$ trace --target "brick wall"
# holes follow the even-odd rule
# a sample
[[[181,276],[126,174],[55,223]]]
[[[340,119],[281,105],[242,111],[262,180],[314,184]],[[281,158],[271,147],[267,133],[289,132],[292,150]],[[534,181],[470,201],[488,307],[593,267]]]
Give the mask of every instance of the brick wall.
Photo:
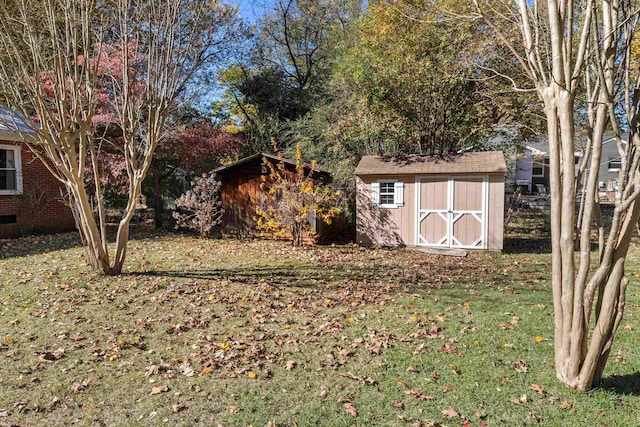
[[[75,230],[75,224],[70,208],[61,202],[60,189],[64,186],[54,178],[46,168],[29,149],[21,145],[23,193],[19,195],[0,195],[0,217],[5,217],[5,222],[11,214],[16,216],[16,223],[10,224],[0,224],[0,238],[15,237],[32,233],[43,233]],[[9,145],[19,145],[19,143],[0,140],[0,144]]]

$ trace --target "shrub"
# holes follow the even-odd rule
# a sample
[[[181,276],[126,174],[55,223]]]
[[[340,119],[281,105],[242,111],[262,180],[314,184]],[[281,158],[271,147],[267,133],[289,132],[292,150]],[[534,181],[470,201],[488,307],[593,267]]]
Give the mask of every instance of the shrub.
[[[206,173],[199,177],[194,178],[192,182],[192,187],[179,197],[176,201],[176,211],[172,214],[176,221],[176,226],[196,230],[203,237],[209,237],[215,226],[221,222],[223,212],[219,198],[220,187],[221,185],[217,179],[215,173]]]
[[[315,237],[309,221],[318,218],[329,224],[340,211],[336,204],[339,194],[317,185],[314,179],[316,168],[315,161],[305,167],[302,158],[299,144],[296,150],[296,167],[295,174],[287,174],[283,160],[274,165],[265,158],[264,162],[268,166],[270,183],[265,200],[262,205],[257,207],[256,226],[262,235],[279,238],[290,234],[294,245],[301,246],[305,236]]]

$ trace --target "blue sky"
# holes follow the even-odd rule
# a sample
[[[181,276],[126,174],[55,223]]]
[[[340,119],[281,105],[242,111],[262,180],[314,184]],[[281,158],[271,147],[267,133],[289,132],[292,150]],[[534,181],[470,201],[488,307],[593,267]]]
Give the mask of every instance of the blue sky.
[[[254,22],[265,12],[265,8],[269,7],[273,4],[273,0],[229,0],[234,4],[238,5],[241,16],[246,19],[250,22]]]

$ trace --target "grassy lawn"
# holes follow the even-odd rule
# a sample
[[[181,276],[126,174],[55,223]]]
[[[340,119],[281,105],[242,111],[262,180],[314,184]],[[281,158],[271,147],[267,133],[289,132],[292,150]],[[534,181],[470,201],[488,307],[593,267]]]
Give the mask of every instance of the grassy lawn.
[[[640,270],[640,251],[633,247],[628,270],[631,277],[626,314],[608,366],[604,387],[585,394],[573,392],[557,382],[553,368],[552,301],[549,281],[550,261],[540,217],[517,219],[504,254],[471,253],[466,258],[435,256],[408,249],[388,250],[343,246],[293,248],[287,243],[267,241],[202,240],[178,235],[143,235],[131,241],[126,275],[114,278],[92,274],[86,266],[83,251],[71,235],[22,239],[0,249],[0,425],[144,425],[305,426],[309,425],[510,426],[531,425],[640,426],[640,293],[637,277]]]

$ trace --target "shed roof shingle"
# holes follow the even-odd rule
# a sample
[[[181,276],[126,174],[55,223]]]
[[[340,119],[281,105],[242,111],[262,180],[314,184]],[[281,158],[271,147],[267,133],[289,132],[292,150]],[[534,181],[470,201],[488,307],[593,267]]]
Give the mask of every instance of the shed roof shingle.
[[[488,151],[486,152],[468,152],[444,158],[437,157],[413,155],[396,157],[363,156],[355,170],[355,175],[395,175],[428,174],[473,173],[506,173],[506,166],[503,153],[499,151]]]

